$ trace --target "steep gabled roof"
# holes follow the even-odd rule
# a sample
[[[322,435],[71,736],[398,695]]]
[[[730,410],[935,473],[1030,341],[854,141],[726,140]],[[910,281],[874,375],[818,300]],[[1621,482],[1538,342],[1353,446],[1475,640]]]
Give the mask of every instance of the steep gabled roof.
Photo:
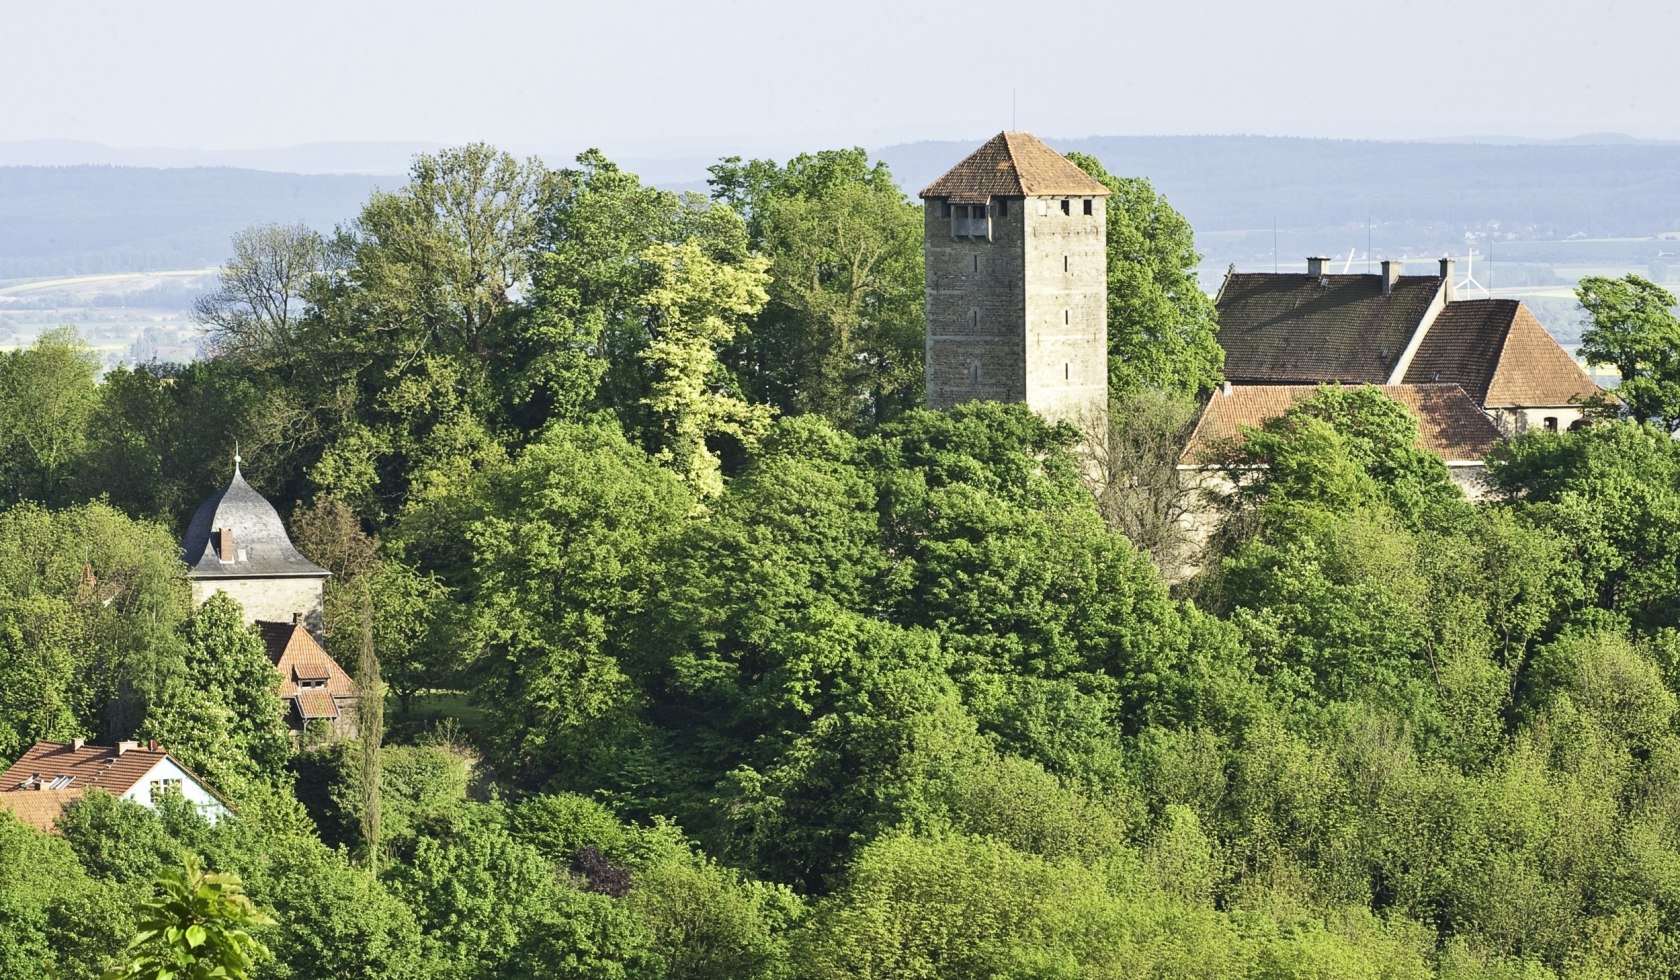
[[[1328,275],[1252,273],[1229,273],[1218,298],[1218,341],[1226,352],[1224,375],[1235,384],[1386,383],[1444,282],[1437,276],[1400,276],[1388,295],[1382,292],[1382,275]]]
[[[34,744],[0,776],[0,792],[40,792],[24,787],[39,777],[39,781],[47,784],[66,776],[70,781],[54,788],[60,789],[96,787],[116,795],[126,793],[160,762],[168,758],[167,750],[138,747],[120,751],[117,747],[85,745],[78,747],[71,744],[43,741]]]
[[[183,541],[184,558],[194,578],[308,577],[328,577],[330,573],[306,559],[295,550],[275,508],[247,483],[237,467],[229,485],[203,502],[194,514]],[[231,558],[227,562],[220,559],[218,547],[225,529],[232,529]]]
[[[36,743],[0,775],[0,806],[13,811],[22,821],[48,831],[65,806],[91,788],[97,788],[118,796],[128,792],[166,759],[205,791],[227,805],[218,792],[162,748],[81,745],[44,741]]]
[[[1418,421],[1421,446],[1450,463],[1479,462],[1503,438],[1492,421],[1457,384],[1377,385],[1384,394],[1404,405]],[[1257,428],[1320,391],[1317,385],[1233,385],[1227,394],[1223,390],[1213,393],[1179,460],[1181,465],[1197,466],[1216,462],[1249,429]]]
[[[343,698],[356,697],[359,693],[358,685],[323,648],[302,622],[282,623],[259,621],[257,625],[270,659],[282,677],[279,695],[283,700],[297,700],[304,696],[316,694]],[[325,688],[301,688],[299,681],[325,679]],[[314,699],[299,700],[300,711],[318,702]],[[304,718],[318,716],[305,713]]]
[[[1448,382],[1460,385],[1479,404],[1490,407],[1563,407],[1603,393],[1600,389],[1519,300],[1488,300],[1455,301],[1446,305],[1429,328],[1407,372],[1407,383]]]
[[[1001,132],[919,193],[922,198],[944,198],[961,203],[982,203],[993,197],[1066,196],[1095,197],[1109,195],[1107,188],[1030,133],[1020,132]]]

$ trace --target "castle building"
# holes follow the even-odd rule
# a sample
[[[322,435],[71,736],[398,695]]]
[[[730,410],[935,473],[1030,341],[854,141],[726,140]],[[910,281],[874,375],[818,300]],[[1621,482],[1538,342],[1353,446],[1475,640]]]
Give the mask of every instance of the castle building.
[[[1051,421],[1069,421],[1087,428],[1099,426],[1107,411],[1107,331],[1106,188],[1034,136],[1020,132],[1001,132],[923,190],[926,282],[926,399],[928,407],[941,410],[972,400],[1022,402]]]
[[[323,635],[323,587],[330,573],[297,553],[275,508],[245,481],[237,463],[229,485],[203,502],[192,517],[183,542],[184,559],[188,565],[195,607],[220,590],[239,602],[249,623],[263,621],[290,623],[300,613],[304,624],[317,636]]]
[[[1583,419],[1586,403],[1604,393],[1519,300],[1459,299],[1455,291],[1453,259],[1442,259],[1429,275],[1405,275],[1401,261],[1383,261],[1379,274],[1335,274],[1326,258],[1310,257],[1306,273],[1228,273],[1216,299],[1219,318],[1218,340],[1226,353],[1224,375],[1233,385],[1313,385],[1327,383],[1390,385],[1456,384],[1510,438],[1531,428],[1566,429]]]

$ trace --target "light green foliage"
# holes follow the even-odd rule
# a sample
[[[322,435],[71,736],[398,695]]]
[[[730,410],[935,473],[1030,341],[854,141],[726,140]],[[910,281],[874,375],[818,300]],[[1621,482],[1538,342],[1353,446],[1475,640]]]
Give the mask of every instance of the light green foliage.
[[[710,168],[714,196],[746,214],[753,248],[770,259],[769,303],[742,338],[734,368],[749,395],[785,413],[815,414],[846,430],[886,420],[921,403],[923,270],[920,209],[907,200],[883,162],[870,163],[862,148],[801,154],[782,167],[770,161],[729,158]]]
[[[244,620],[240,605],[220,590],[199,606],[185,627],[184,660],[180,669],[153,697],[138,733],[142,738],[154,738],[218,790],[237,799],[255,783],[279,779],[292,747],[284,722],[284,708],[277,695],[280,682],[260,637]]]
[[[174,629],[187,617],[188,597],[174,539],[160,527],[131,521],[104,504],[91,504],[58,512],[22,504],[0,513],[0,759],[11,761],[37,739],[67,739],[104,733],[126,738],[141,718],[145,685],[180,662],[182,654]]]
[[[1187,221],[1162,198],[1147,179],[1112,176],[1095,157],[1073,152],[1069,159],[1108,188],[1107,227],[1109,382],[1112,393],[1124,395],[1142,390],[1189,396],[1212,389],[1221,381],[1224,352],[1216,341],[1216,309],[1197,281],[1196,270],[1201,258],[1195,250],[1193,233]]]
[[[656,270],[654,283],[645,296],[653,338],[640,353],[651,377],[645,406],[658,432],[655,458],[670,466],[704,500],[722,493],[721,463],[708,441],[724,435],[750,447],[771,418],[767,408],[749,403],[733,391],[719,361],[719,349],[733,340],[742,322],[757,313],[766,303],[767,261],[751,256],[732,264],[713,259],[697,244],[650,246],[642,258]]]
[[[618,660],[629,620],[644,611],[646,580],[653,550],[665,536],[678,532],[694,510],[694,499],[679,480],[606,426],[557,426],[527,449],[516,464],[489,480],[477,505],[485,516],[465,528],[453,528],[471,544],[473,567],[466,591],[474,613],[467,636],[478,698],[495,709],[491,737],[499,757],[522,760],[517,776],[540,783],[560,770],[577,776],[596,761],[636,741],[629,710],[637,697]]]
[[[1507,454],[1490,469],[1499,486],[1522,503],[1524,518],[1553,532],[1561,541],[1590,604],[1623,615],[1641,627],[1680,625],[1680,596],[1676,544],[1680,539],[1680,446],[1656,427],[1624,422],[1597,424],[1574,433],[1531,433],[1511,442]]]
[[[254,966],[269,955],[266,947],[251,934],[275,923],[250,902],[237,875],[204,873],[193,856],[188,853],[180,869],[168,869],[159,880],[161,895],[142,906],[126,963],[107,972],[106,979],[139,978],[143,980],[196,980],[214,978],[241,980],[250,976]]]
[[[0,812],[0,875],[7,885],[0,889],[0,976],[17,977],[51,976],[55,968],[65,977],[97,976],[126,941],[133,922],[121,890],[91,881],[67,842],[23,826],[8,812]]]
[[[1638,275],[1630,274],[1619,280],[1588,276],[1579,282],[1575,295],[1591,323],[1582,334],[1581,356],[1590,363],[1614,365],[1621,379],[1615,392],[1633,419],[1654,421],[1670,432],[1680,428],[1680,317],[1675,316],[1676,297],[1669,291]]]
[[[804,969],[813,977],[900,978],[1080,977],[1092,976],[1195,977],[1256,976],[1421,977],[1429,975],[1419,937],[1363,916],[1345,922],[1303,921],[1287,929],[1224,915],[1171,898],[1148,883],[1133,860],[1121,859],[1101,867],[1025,855],[986,838],[885,836],[861,851],[845,886],[820,905],[801,953]]]
[[[72,327],[45,331],[31,347],[0,353],[0,485],[7,500],[28,499],[51,502],[59,500],[85,446],[88,424],[100,399],[93,383],[99,367],[97,356],[82,342]]]

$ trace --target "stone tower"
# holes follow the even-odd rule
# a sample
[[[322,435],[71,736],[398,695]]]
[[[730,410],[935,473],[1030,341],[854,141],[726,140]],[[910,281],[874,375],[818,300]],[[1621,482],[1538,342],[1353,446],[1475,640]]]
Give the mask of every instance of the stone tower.
[[[1090,426],[1107,417],[1107,375],[1106,188],[1031,134],[1003,131],[922,191],[926,274],[926,398],[929,408],[946,409],[971,399],[1022,402],[1048,419]]]
[[[241,603],[247,623],[260,621],[290,623],[298,616],[316,637],[322,636],[323,586],[330,573],[297,553],[275,508],[245,481],[237,465],[229,485],[203,502],[192,517],[183,542],[184,559],[188,566],[194,607],[220,590]]]

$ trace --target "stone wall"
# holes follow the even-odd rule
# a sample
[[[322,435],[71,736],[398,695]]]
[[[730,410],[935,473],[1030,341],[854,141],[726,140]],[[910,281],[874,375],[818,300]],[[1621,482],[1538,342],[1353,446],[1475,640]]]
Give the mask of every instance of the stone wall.
[[[952,234],[961,219],[946,213],[946,202],[936,198],[925,201],[924,222],[926,276],[926,387],[928,407],[942,410],[970,400],[1022,401],[1047,418],[1098,427],[1107,410],[1105,200],[1092,197],[1092,215],[1084,214],[1085,198],[994,198],[989,207],[989,237]],[[974,229],[973,221],[962,221],[959,228]]]
[[[195,608],[217,591],[223,591],[242,605],[246,621],[291,622],[295,613],[304,613],[304,623],[318,641],[323,641],[323,577],[299,577],[262,578],[196,578],[192,580],[192,600]]]
[[[1036,412],[1053,421],[1066,420],[1101,432],[1100,420],[1106,417],[1108,372],[1107,357],[1106,199],[1098,198],[1038,198],[1027,200],[1025,232],[1026,401]],[[1092,214],[1083,213],[1088,200]]]
[[[926,270],[926,390],[928,407],[942,410],[971,400],[1021,401],[1026,398],[1022,326],[1024,318],[1022,200],[996,198],[990,205],[990,237],[956,236],[943,199],[927,199],[924,209],[924,255]]]

